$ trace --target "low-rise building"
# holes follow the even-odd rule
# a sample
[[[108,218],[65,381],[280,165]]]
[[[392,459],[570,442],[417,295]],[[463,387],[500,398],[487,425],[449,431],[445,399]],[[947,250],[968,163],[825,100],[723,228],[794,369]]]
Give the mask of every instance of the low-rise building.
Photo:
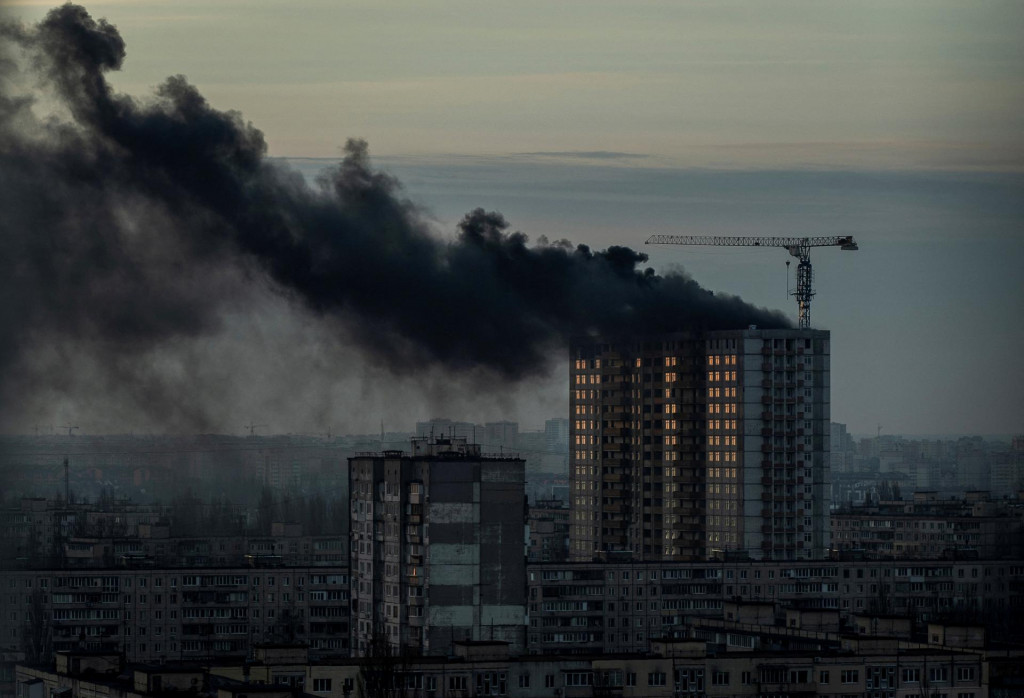
[[[46,660],[53,652],[85,650],[122,654],[128,661],[197,660],[213,657],[246,657],[255,643],[272,641],[305,642],[315,658],[340,658],[349,656],[349,582],[347,566],[279,566],[185,569],[173,568],[7,571],[0,599],[0,634],[6,647],[26,648],[29,661]]]
[[[916,492],[912,501],[882,502],[878,504],[845,508],[832,513],[833,546],[839,551],[859,551],[870,557],[926,559],[947,558],[1020,559],[1024,553],[1024,506],[1017,500],[990,500],[985,493],[969,493],[964,499],[950,500],[938,499],[933,492]]]
[[[934,693],[974,698],[1002,695],[1013,674],[1007,668],[1024,658],[1020,650],[991,650],[898,641],[844,644],[829,638],[812,649],[733,649],[724,644],[692,639],[654,641],[650,651],[644,654],[511,656],[506,642],[457,642],[448,657],[397,657],[387,661],[351,660],[311,664],[295,646],[261,646],[250,661],[176,665],[121,666],[117,655],[60,654],[56,667],[17,666],[17,683],[24,698],[59,696],[70,698],[142,698],[192,695],[207,698],[303,698],[310,696],[341,698],[386,695],[398,698],[468,698],[472,696],[507,696],[513,698],[587,698],[591,697],[658,698],[788,695],[865,696],[907,696]],[[774,630],[776,641],[792,633],[782,628]]]
[[[627,562],[532,564],[528,569],[530,626],[528,630],[528,651],[539,654],[647,652],[653,639],[677,635],[685,617],[723,618],[725,605],[743,609],[745,617],[771,603],[777,624],[788,625],[787,609],[811,612],[835,612],[845,627],[853,628],[855,614],[898,615],[920,622],[951,615],[978,619],[1009,633],[1024,611],[1024,563],[999,560],[872,561],[794,562],[645,563]]]

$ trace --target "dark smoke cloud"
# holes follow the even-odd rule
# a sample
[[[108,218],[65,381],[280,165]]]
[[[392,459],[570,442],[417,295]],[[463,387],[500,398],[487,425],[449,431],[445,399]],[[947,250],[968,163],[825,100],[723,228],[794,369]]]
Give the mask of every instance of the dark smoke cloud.
[[[349,140],[343,160],[311,186],[297,173],[267,158],[264,135],[235,112],[217,111],[181,75],[167,79],[147,101],[114,92],[104,75],[121,67],[126,47],[116,28],[70,3],[52,11],[33,28],[5,22],[0,32],[7,53],[0,58],[0,229],[2,235],[0,368],[5,416],[11,416],[15,399],[44,389],[55,395],[74,384],[74,365],[88,365],[124,398],[148,412],[174,411],[176,421],[198,428],[207,420],[201,405],[181,412],[189,397],[167,389],[182,382],[164,380],[165,366],[152,360],[182,342],[201,343],[223,331],[226,315],[244,313],[267,287],[354,341],[366,356],[395,373],[416,372],[426,365],[452,371],[471,369],[514,381],[545,370],[572,334],[785,325],[782,315],[754,308],[736,298],[715,296],[682,275],[659,276],[642,266],[647,256],[623,246],[597,251],[563,242],[531,245],[498,214],[478,209],[466,214],[453,241],[438,237],[392,176],[372,169],[365,142]]]

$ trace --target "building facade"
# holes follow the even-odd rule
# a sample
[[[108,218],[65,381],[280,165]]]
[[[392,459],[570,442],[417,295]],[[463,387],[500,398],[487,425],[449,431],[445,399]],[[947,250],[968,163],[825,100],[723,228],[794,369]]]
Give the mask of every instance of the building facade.
[[[304,642],[312,655],[321,659],[349,657],[349,584],[347,567],[323,566],[282,566],[266,568],[238,567],[46,570],[5,570],[0,595],[0,633],[4,649],[23,649],[32,661],[45,661],[53,652],[77,650],[118,652],[132,662],[156,662],[165,659],[185,661],[215,656],[245,658],[255,642]]]
[[[454,640],[497,640],[509,642],[519,652],[525,645],[525,614],[524,461],[513,455],[487,455],[463,438],[414,438],[411,453],[396,451],[358,455],[350,460],[353,597],[353,648],[362,653],[382,634],[395,650],[417,654],[447,653]]]
[[[935,492],[916,492],[911,501],[886,501],[864,506],[848,506],[831,513],[834,547],[839,551],[856,551],[867,557],[907,559],[1024,559],[1024,503],[1020,500],[993,500],[984,492],[975,492],[962,499],[940,499]]]
[[[924,621],[955,614],[983,622],[993,630],[1012,633],[1024,617],[1024,562],[1002,560],[940,561],[908,560],[851,561],[675,562],[603,562],[534,564],[529,566],[529,652],[539,654],[647,652],[657,638],[678,637],[689,618],[726,618],[724,607],[739,598],[750,604],[768,604],[781,624],[786,609],[835,613],[849,627],[857,614],[888,614]]]
[[[571,558],[582,561],[611,553],[627,554],[639,560],[696,560],[737,555],[753,559],[811,559],[829,555],[829,333],[822,330],[746,330],[617,339],[588,338],[571,343],[570,406]]]
[[[397,698],[468,698],[476,696],[507,696],[511,698],[589,698],[593,697],[652,698],[762,696],[875,696],[893,698],[927,695],[981,698],[1019,694],[1020,649],[992,651],[947,643],[916,643],[869,640],[845,637],[842,650],[836,640],[814,643],[798,650],[752,650],[696,639],[657,642],[650,653],[607,656],[510,656],[503,643],[457,643],[449,657],[412,658],[388,671],[385,690],[368,691],[362,667],[357,662],[309,663],[293,648],[259,648],[252,662],[197,665],[123,666],[118,655],[61,655],[53,668],[17,666],[16,682],[21,698],[71,697],[160,698],[191,695],[206,698],[260,698],[393,696]],[[793,640],[792,634],[772,633],[774,640]]]

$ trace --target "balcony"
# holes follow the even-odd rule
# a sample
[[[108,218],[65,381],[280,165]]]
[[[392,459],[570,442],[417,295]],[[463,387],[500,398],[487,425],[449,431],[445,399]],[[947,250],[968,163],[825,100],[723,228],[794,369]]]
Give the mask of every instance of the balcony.
[[[760,682],[759,694],[796,695],[817,695],[817,687],[815,683],[811,682],[787,683],[776,683]]]

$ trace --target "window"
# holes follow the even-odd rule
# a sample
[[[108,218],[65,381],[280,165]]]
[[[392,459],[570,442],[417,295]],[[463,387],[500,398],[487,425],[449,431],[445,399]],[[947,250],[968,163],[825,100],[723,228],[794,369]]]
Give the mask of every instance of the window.
[[[975,667],[957,667],[957,681],[975,681]]]
[[[729,672],[717,671],[712,671],[711,678],[711,682],[713,686],[725,686],[729,685]]]
[[[859,682],[859,670],[841,670],[841,682],[844,684],[851,684]]]
[[[631,687],[636,687],[636,672],[627,672],[625,679],[625,685]]]
[[[555,676],[552,674],[545,674],[545,688],[553,688],[555,685]]]
[[[313,678],[313,692],[330,692],[332,689],[332,678]]]
[[[518,680],[518,684],[519,688],[530,688],[530,674],[524,673],[519,675]]]
[[[572,671],[564,673],[564,685],[567,687],[574,687],[587,686],[591,685],[591,680],[592,674],[589,672],[583,672]]]
[[[921,672],[920,668],[904,668],[902,671],[902,683],[920,683]]]
[[[647,682],[647,686],[666,686],[666,674],[663,672],[649,672]]]
[[[929,682],[947,682],[949,679],[948,667],[931,667],[928,672]]]
[[[468,684],[467,676],[451,676],[449,679],[449,690],[454,691],[466,691]]]

